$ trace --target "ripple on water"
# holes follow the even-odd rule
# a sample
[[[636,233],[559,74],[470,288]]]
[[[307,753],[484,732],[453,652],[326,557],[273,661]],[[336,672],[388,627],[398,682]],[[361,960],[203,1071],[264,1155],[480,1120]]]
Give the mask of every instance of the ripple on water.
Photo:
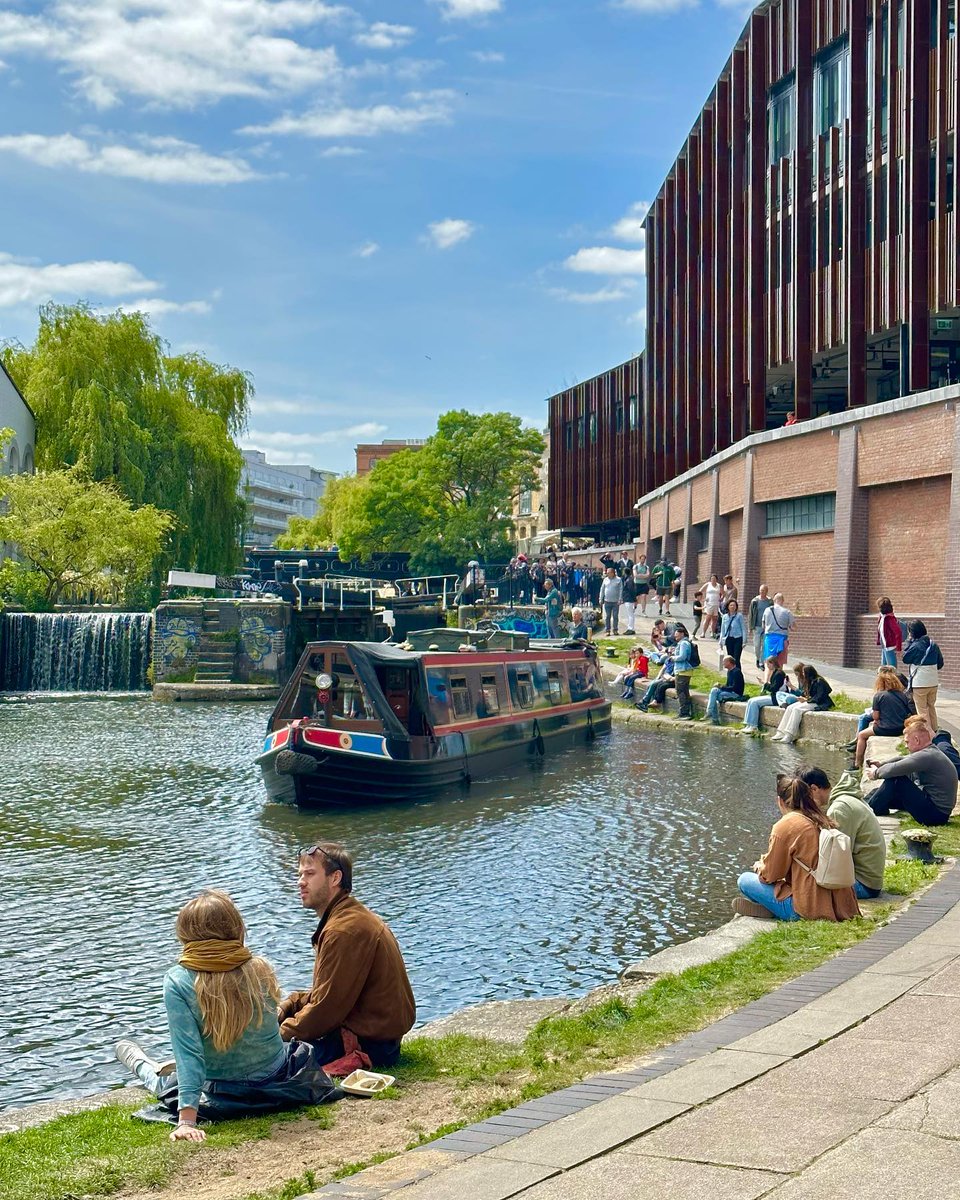
[[[773,813],[773,773],[797,761],[796,752],[747,740],[662,734],[617,727],[610,738],[503,779],[475,784],[468,794],[419,804],[310,814],[266,803],[254,762],[269,708],[258,704],[168,706],[147,701],[33,699],[0,707],[4,786],[0,800],[0,1032],[6,1054],[0,1080],[0,1107],[114,1086],[125,1077],[111,1053],[117,1038],[134,1033],[160,1052],[168,1047],[161,991],[163,973],[176,955],[171,923],[179,906],[202,886],[222,886],[235,897],[247,921],[251,944],[272,959],[284,987],[304,986],[309,980],[313,917],[298,907],[293,881],[296,848],[322,837],[344,840],[355,854],[358,895],[389,920],[404,949],[423,1021],[480,1000],[579,992],[611,978],[625,963],[672,942],[702,933],[727,918],[732,881],[764,845]]]

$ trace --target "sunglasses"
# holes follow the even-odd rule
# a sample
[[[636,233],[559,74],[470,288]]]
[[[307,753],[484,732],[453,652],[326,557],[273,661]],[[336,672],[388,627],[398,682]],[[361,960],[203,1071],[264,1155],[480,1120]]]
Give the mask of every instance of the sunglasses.
[[[339,858],[318,845],[310,845],[312,846],[302,847],[298,850],[298,864],[302,857],[321,854],[331,866],[333,870],[343,871],[343,864]]]

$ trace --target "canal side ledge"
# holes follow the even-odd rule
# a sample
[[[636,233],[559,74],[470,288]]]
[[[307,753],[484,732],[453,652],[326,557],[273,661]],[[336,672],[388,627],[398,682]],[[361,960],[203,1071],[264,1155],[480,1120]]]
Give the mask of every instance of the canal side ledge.
[[[152,691],[153,699],[163,702],[229,701],[274,701],[279,698],[281,690],[279,685],[185,682],[183,683],[155,683]]]

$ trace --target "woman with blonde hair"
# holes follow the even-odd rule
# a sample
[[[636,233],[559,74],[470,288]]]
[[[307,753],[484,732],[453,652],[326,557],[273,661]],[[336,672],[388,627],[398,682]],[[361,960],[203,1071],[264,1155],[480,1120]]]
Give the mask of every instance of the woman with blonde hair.
[[[914,706],[897,672],[889,667],[882,667],[877,673],[872,708],[872,720],[857,734],[855,750],[855,767],[862,768],[868,740],[872,736],[900,737],[903,733],[905,721],[915,712]]]
[[[732,903],[737,914],[785,921],[822,919],[836,921],[851,919],[860,915],[853,887],[826,888],[817,883],[813,873],[818,865],[820,830],[838,828],[819,806],[806,783],[796,775],[778,774],[776,780],[776,800],[781,817],[772,827],[767,852],[755,863],[752,871],[741,874],[738,880],[740,895]]]
[[[203,891],[179,911],[174,931],[183,948],[178,962],[165,974],[163,991],[174,1055],[175,1077],[168,1079],[171,1064],[154,1063],[133,1041],[120,1041],[116,1048],[117,1058],[167,1107],[179,1114],[170,1140],[204,1141],[206,1134],[197,1126],[198,1116],[236,1116],[322,1102],[337,1093],[309,1043],[281,1040],[276,1007],[282,994],[272,966],[245,946],[246,929],[239,910],[227,893],[212,889]]]

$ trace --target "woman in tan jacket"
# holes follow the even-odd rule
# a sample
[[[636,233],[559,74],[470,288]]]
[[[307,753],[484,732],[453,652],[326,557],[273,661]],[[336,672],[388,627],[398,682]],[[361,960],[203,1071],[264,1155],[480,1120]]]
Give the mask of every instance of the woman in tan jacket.
[[[819,858],[819,836],[821,829],[837,827],[815,802],[807,785],[795,776],[777,775],[777,802],[781,817],[772,828],[767,852],[754,865],[754,871],[742,873],[737,883],[741,894],[733,902],[734,911],[742,915],[781,920],[846,920],[860,915],[853,888],[827,889],[818,885],[812,875]]]

